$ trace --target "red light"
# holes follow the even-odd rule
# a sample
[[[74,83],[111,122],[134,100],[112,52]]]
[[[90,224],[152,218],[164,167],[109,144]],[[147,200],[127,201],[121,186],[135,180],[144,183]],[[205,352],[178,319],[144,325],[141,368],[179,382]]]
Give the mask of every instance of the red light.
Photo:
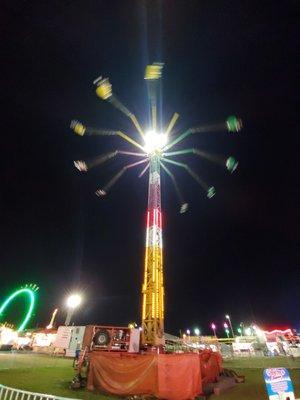
[[[292,335],[293,334],[291,329],[289,328],[284,330],[276,329],[275,329],[271,331],[264,331],[264,333],[269,335],[276,334],[276,333],[279,334],[286,334],[288,333]]]

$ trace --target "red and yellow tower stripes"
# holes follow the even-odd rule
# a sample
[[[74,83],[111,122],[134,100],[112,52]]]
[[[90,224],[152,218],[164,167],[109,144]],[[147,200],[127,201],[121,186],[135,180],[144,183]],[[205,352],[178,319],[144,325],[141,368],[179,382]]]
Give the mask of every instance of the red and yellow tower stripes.
[[[154,154],[150,159],[147,220],[146,233],[145,263],[144,270],[144,280],[142,288],[143,299],[142,312],[143,342],[148,344],[157,345],[164,343],[164,294],[163,271],[163,254],[162,231],[161,196],[160,175],[160,167],[159,156]]]

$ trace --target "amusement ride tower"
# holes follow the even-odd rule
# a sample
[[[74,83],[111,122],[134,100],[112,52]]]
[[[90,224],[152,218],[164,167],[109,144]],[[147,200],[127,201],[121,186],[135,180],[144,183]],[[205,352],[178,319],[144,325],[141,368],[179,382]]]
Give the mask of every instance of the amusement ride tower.
[[[160,167],[159,156],[155,154],[150,157],[148,200],[146,235],[145,262],[144,269],[144,280],[142,288],[142,317],[143,339],[144,343],[159,344],[163,343],[164,322],[164,296],[163,273],[163,253],[162,230],[161,192],[160,177]]]
[[[164,286],[163,253],[161,195],[161,168],[170,177],[176,192],[180,205],[180,213],[187,212],[188,204],[184,200],[174,174],[167,168],[166,163],[183,168],[205,191],[209,199],[215,195],[215,188],[206,184],[195,171],[186,164],[173,159],[179,155],[193,154],[226,167],[228,171],[233,172],[237,167],[238,163],[234,158],[211,154],[196,148],[182,149],[170,152],[169,150],[192,134],[220,130],[226,130],[231,133],[238,132],[242,128],[241,120],[234,116],[228,117],[224,123],[205,126],[199,126],[188,129],[178,136],[173,135],[172,131],[179,115],[175,112],[166,129],[161,130],[161,121],[157,121],[158,109],[161,109],[160,95],[161,91],[160,85],[163,63],[154,63],[147,66],[145,72],[145,79],[147,83],[150,112],[150,129],[143,130],[134,114],[126,107],[122,103],[112,92],[112,86],[107,78],[100,77],[94,81],[97,96],[104,100],[109,102],[127,116],[131,120],[141,137],[142,142],[137,141],[127,134],[121,131],[90,128],[77,121],[71,121],[71,127],[75,133],[81,136],[87,135],[108,136],[118,136],[134,146],[138,151],[116,150],[97,157],[89,161],[74,161],[75,167],[83,172],[104,162],[118,155],[141,158],[140,160],[132,163],[126,164],[107,184],[96,191],[98,197],[106,196],[108,192],[127,170],[140,165],[145,164],[139,175],[140,178],[149,170],[148,203],[147,214],[144,271],[144,278],[142,286],[142,343],[149,345],[160,345],[164,343]]]

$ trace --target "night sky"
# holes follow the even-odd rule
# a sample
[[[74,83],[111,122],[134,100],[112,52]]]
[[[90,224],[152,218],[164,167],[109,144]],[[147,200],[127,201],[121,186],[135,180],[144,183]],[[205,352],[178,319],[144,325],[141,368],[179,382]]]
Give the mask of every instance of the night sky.
[[[2,133],[1,205],[0,302],[13,288],[32,282],[39,284],[39,303],[32,325],[45,326],[54,307],[60,307],[60,322],[64,320],[63,303],[68,292],[81,289],[86,299],[75,320],[77,324],[126,324],[130,321],[139,321],[143,267],[145,215],[147,203],[147,178],[138,179],[138,168],[127,173],[103,201],[94,195],[95,190],[107,182],[128,160],[121,157],[83,175],[73,167],[73,160],[88,158],[117,148],[130,149],[129,145],[117,138],[77,138],[69,128],[71,119],[78,119],[90,126],[124,130],[137,138],[138,134],[124,115],[96,97],[92,81],[100,75],[109,76],[116,94],[138,117],[144,125],[147,120],[146,90],[143,78],[145,64],[155,61],[164,61],[163,94],[163,121],[165,125],[175,110],[179,113],[178,130],[201,124],[224,121],[228,115],[235,114],[243,118],[244,130],[237,135],[224,132],[195,135],[179,147],[197,147],[215,153],[235,156],[239,161],[239,168],[232,176],[226,170],[193,156],[183,157],[206,181],[215,186],[217,194],[211,201],[190,176],[179,170],[176,175],[190,206],[189,213],[180,216],[174,189],[168,177],[162,176],[163,191],[166,299],[166,331],[177,334],[179,330],[198,326],[208,333],[212,320],[220,326],[225,313],[230,313],[234,324],[254,321],[268,327],[300,327],[299,252],[299,178],[298,115],[296,111],[296,22],[296,1],[174,0],[148,1],[136,0],[34,1],[3,1],[1,13],[1,61]],[[9,313],[13,321],[24,306],[20,298]]]

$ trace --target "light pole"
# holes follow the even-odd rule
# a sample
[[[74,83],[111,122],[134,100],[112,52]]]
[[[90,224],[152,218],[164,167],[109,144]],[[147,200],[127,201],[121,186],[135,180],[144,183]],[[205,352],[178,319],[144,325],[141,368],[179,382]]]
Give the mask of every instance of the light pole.
[[[217,337],[216,332],[216,326],[213,322],[211,325],[211,330],[212,328],[215,337]]]
[[[73,294],[69,296],[67,300],[67,314],[65,322],[65,326],[69,326],[71,321],[71,319],[76,308],[81,304],[82,300],[81,296],[78,294]]]
[[[232,335],[233,339],[234,337],[234,333],[232,324],[230,316],[228,314],[224,316],[226,317],[225,318],[228,320],[230,328]]]

